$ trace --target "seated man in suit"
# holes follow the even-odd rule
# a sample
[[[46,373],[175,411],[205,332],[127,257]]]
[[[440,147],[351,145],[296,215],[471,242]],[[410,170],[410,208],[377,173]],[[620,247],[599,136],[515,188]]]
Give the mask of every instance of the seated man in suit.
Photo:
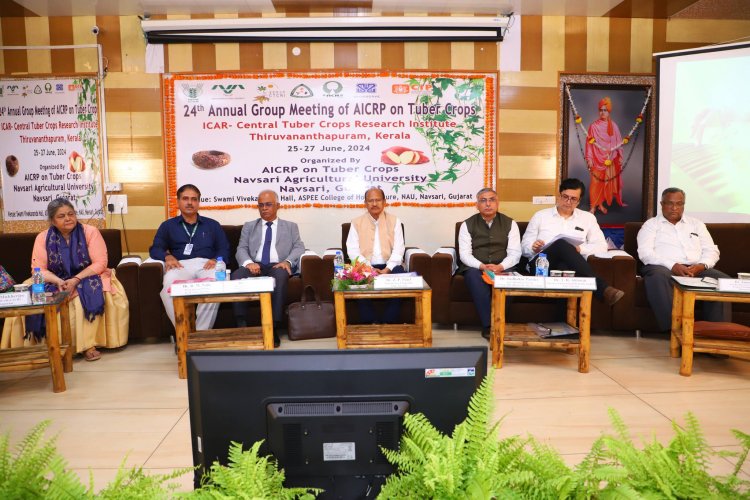
[[[150,258],[164,262],[165,273],[163,279],[163,287],[160,294],[166,312],[173,326],[175,321],[173,302],[168,290],[174,281],[203,278],[213,278],[217,257],[222,257],[226,263],[229,257],[229,242],[218,221],[197,214],[200,204],[200,190],[192,184],[185,184],[178,189],[177,198],[180,215],[164,221],[159,227],[149,250]],[[218,303],[199,304],[196,311],[196,330],[212,329],[220,305]]]
[[[529,270],[534,272],[536,267],[536,257],[546,243],[558,236],[569,236],[583,241],[579,245],[574,245],[563,239],[559,239],[544,250],[549,262],[549,269],[572,270],[580,277],[594,277],[596,281],[595,297],[609,305],[614,305],[625,293],[609,285],[601,278],[596,276],[587,259],[591,254],[607,252],[607,243],[594,215],[576,208],[585,193],[585,187],[579,179],[569,178],[561,181],[555,207],[541,210],[532,216],[522,239],[523,255],[529,259]]]
[[[351,223],[350,230],[346,242],[347,252],[351,261],[357,259],[367,261],[373,268],[374,274],[404,273],[403,262],[405,248],[402,223],[399,218],[384,211],[387,204],[383,190],[373,186],[365,192],[365,206],[367,213],[354,219]],[[400,299],[388,299],[383,317],[379,319],[384,323],[398,323],[400,311]],[[362,323],[375,323],[377,319],[372,304],[369,300],[357,300]]]
[[[483,188],[476,195],[478,213],[465,220],[460,227],[458,239],[460,263],[458,272],[463,274],[466,285],[471,295],[481,321],[483,338],[489,339],[491,322],[491,298],[492,286],[484,281],[482,275],[485,270],[494,273],[509,271],[519,262],[521,256],[520,233],[517,225],[514,220],[498,211],[498,200],[496,192],[490,188]]]
[[[646,221],[638,232],[638,256],[644,265],[641,271],[644,278],[647,298],[656,318],[661,331],[671,330],[671,318],[673,291],[671,276],[730,278],[726,274],[714,268],[719,258],[720,253],[704,223],[692,217],[684,216],[685,194],[682,189],[671,187],[664,190],[661,197],[661,214]],[[703,318],[708,321],[731,321],[731,304],[723,302],[703,302]]]
[[[232,280],[256,276],[272,276],[275,280],[275,288],[272,294],[272,305],[274,325],[274,344],[277,348],[281,341],[278,336],[287,298],[287,288],[289,278],[297,268],[301,257],[305,250],[304,244],[301,240],[297,224],[276,218],[279,205],[278,196],[273,190],[263,190],[258,197],[258,206],[260,218],[244,223],[236,253],[236,259],[240,267],[230,275]],[[246,314],[248,305],[245,301],[232,304],[238,328],[246,326]]]

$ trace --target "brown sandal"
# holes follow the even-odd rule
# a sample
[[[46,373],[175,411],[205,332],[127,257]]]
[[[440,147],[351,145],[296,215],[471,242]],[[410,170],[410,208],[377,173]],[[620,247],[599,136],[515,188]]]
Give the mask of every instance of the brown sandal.
[[[92,348],[84,352],[84,359],[87,361],[95,361],[100,359],[101,357],[101,352],[97,351],[96,348]]]

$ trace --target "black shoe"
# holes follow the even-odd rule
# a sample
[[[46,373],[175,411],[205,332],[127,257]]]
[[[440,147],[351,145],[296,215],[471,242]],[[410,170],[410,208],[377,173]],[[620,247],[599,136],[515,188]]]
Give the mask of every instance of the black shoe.
[[[490,328],[482,328],[482,330],[481,334],[484,339],[489,340],[490,338]]]
[[[280,347],[280,339],[277,333],[274,333],[273,336],[273,342],[274,348],[276,348]]]

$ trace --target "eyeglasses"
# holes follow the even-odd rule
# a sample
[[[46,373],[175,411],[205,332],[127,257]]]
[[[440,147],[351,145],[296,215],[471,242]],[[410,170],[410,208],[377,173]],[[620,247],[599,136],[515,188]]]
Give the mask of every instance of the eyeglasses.
[[[370,199],[366,200],[366,203],[371,204],[376,204],[381,203],[385,200],[381,198],[377,198],[379,199]]]
[[[261,208],[271,208],[277,204],[274,202],[267,202],[265,203],[258,203],[258,207]]]
[[[496,197],[491,197],[493,198],[481,198],[477,200],[477,203],[480,204],[492,204],[498,201]]]
[[[684,201],[675,202],[669,201],[663,201],[660,203],[664,206],[671,207],[684,207],[685,203]]]
[[[565,194],[561,194],[560,197],[564,202],[569,202],[575,204],[577,204],[580,200],[580,198],[576,197],[572,197]]]

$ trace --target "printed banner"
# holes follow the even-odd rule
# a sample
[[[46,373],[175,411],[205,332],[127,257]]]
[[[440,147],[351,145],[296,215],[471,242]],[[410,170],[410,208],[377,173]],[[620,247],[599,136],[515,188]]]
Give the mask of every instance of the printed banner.
[[[262,189],[275,189],[285,207],[360,207],[365,188],[380,185],[391,205],[454,207],[472,205],[476,191],[484,186],[494,186],[496,118],[496,73],[440,73],[403,72],[375,73],[359,72],[305,73],[280,72],[276,73],[193,75],[165,75],[163,80],[168,213],[177,214],[175,191],[180,185],[191,183],[201,188],[201,209],[229,209],[254,206]]]
[[[4,221],[47,219],[46,209],[49,202],[58,197],[65,197],[74,204],[79,217],[92,217],[102,212],[99,136],[98,81],[94,78],[49,78],[39,79],[0,79],[0,153],[4,166],[2,170],[2,189],[4,205]]]

